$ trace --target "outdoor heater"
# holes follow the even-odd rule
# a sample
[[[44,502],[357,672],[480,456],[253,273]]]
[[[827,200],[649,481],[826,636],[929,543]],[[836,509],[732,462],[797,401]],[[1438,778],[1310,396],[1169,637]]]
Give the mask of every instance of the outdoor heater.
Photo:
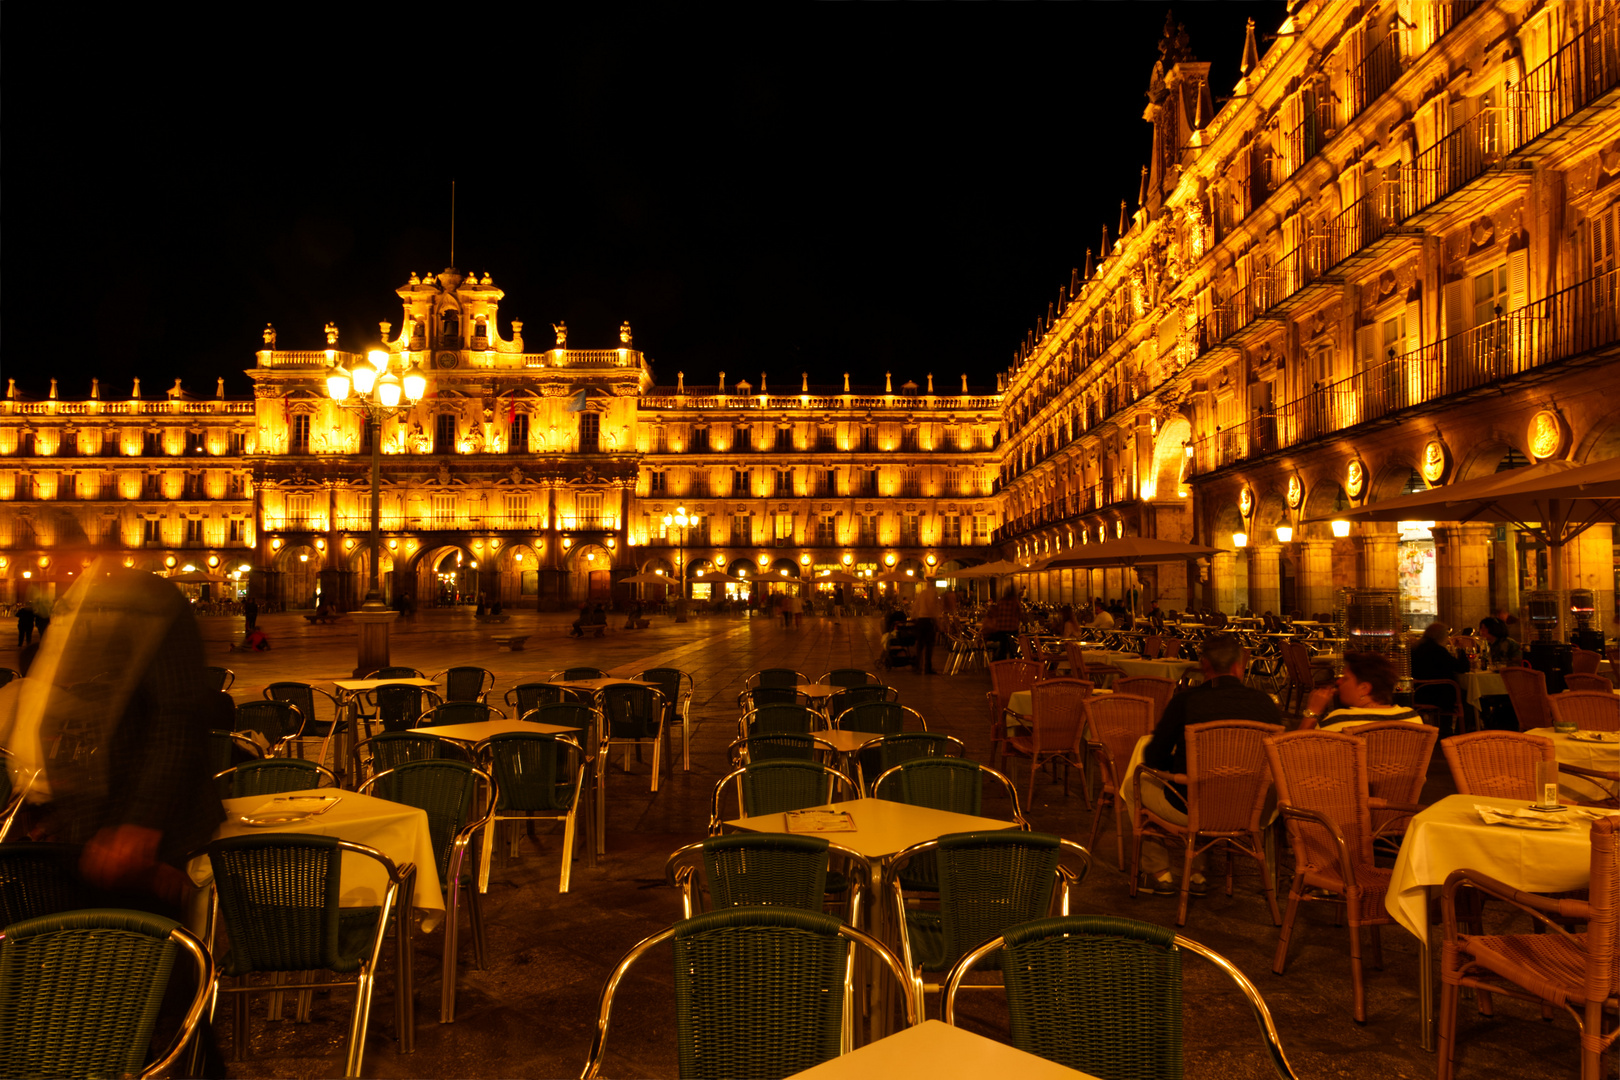
[[[1398,590],[1354,589],[1344,591],[1343,635],[1346,639],[1346,651],[1374,653],[1385,656],[1394,665],[1399,679],[1403,681],[1409,678],[1410,666],[1408,653],[1401,643],[1403,627]]]

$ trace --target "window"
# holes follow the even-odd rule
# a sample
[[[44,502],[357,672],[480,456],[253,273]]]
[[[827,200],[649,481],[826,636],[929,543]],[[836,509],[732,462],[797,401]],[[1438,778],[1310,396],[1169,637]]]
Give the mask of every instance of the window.
[[[709,452],[709,429],[699,427],[691,430],[690,451],[704,453]]]
[[[309,520],[311,500],[309,494],[291,494],[286,497],[285,503],[287,524],[288,528],[306,527],[310,524]]]
[[[105,546],[114,547],[122,545],[122,537],[118,520],[114,518],[109,518],[102,523],[100,537],[101,543]]]
[[[989,515],[976,514],[972,516],[973,543],[978,544],[985,544],[989,543],[991,528]]]
[[[521,527],[528,520],[529,506],[529,496],[525,494],[505,494],[503,498],[505,519],[506,523],[509,527]]]
[[[652,448],[653,452],[660,453],[667,453],[669,449],[668,444],[668,430],[664,426],[660,425],[653,429]]]
[[[962,542],[961,527],[961,516],[954,514],[944,515],[941,536],[941,545],[960,546]]]
[[[144,497],[149,499],[162,498],[163,477],[161,473],[152,472],[145,475],[144,480]]]
[[[1506,263],[1475,275],[1473,285],[1473,314],[1472,325],[1476,327],[1487,325],[1508,311],[1507,282],[1507,268]]]
[[[143,443],[143,456],[160,456],[162,452],[162,439],[161,432],[155,431],[144,432]],[[25,436],[27,447],[25,453],[32,453],[32,434]]]
[[[915,514],[906,514],[902,516],[901,544],[914,546],[920,544],[920,533],[919,516]]]
[[[792,513],[776,513],[774,517],[774,525],[773,529],[775,545],[779,547],[786,546],[793,542],[794,532],[794,519]]]
[[[903,470],[902,495],[909,497],[917,497],[921,495],[921,484],[919,470],[915,468],[907,468]]]
[[[143,542],[147,544],[162,544],[161,523],[160,519],[150,518],[143,522]]]
[[[456,448],[457,420],[454,414],[440,413],[435,418],[433,453],[438,454],[447,454],[454,453]]]
[[[836,516],[832,514],[824,514],[819,517],[817,524],[816,543],[823,546],[832,546],[837,543],[836,528]]]
[[[298,454],[309,454],[310,430],[311,417],[307,414],[298,414],[291,418],[289,453]]]
[[[878,516],[874,514],[864,514],[859,517],[857,543],[864,546],[875,546],[878,542]]]
[[[435,522],[448,522],[454,519],[456,511],[456,502],[454,494],[433,494],[431,498],[430,507],[432,518]]]
[[[776,480],[775,491],[776,495],[785,497],[793,495],[793,474],[791,469],[778,469],[775,474]]]
[[[823,425],[818,427],[816,449],[820,451],[830,451],[836,449],[836,429],[834,425]]]
[[[203,497],[202,477],[196,473],[186,473],[182,497],[188,499],[195,499]]]
[[[687,494],[691,496],[705,497],[709,494],[710,480],[708,472],[704,470],[693,470],[689,477]]]
[[[227,496],[233,498],[242,498],[247,496],[246,483],[246,475],[234,472],[227,475]]]
[[[919,433],[917,428],[911,427],[904,430],[902,434],[901,448],[903,451],[914,452],[919,449]]]
[[[246,521],[239,518],[234,518],[229,521],[228,539],[232,543],[246,543]]]
[[[730,535],[730,541],[732,545],[744,546],[752,544],[752,523],[750,514],[733,514],[731,518]]]
[[[579,453],[599,453],[600,423],[600,415],[593,412],[585,412],[580,415],[579,428]]]
[[[827,469],[824,473],[824,483],[822,489],[822,493],[829,496],[837,496],[837,469]]]
[[[739,452],[746,452],[752,450],[752,428],[740,425],[734,428],[733,450]]]
[[[752,494],[750,470],[733,469],[732,493],[734,497],[748,497]]]
[[[656,495],[664,494],[667,490],[665,473],[660,470],[654,470],[649,473],[649,494]]]
[[[205,438],[205,433],[201,431],[188,432],[186,447],[186,454],[201,455],[206,453]]]
[[[962,494],[961,485],[961,474],[959,470],[953,468],[945,470],[945,481],[944,494],[948,496],[954,496]]]
[[[246,432],[234,431],[229,434],[228,441],[227,453],[234,456],[239,456],[245,454]]]
[[[530,417],[526,414],[514,414],[508,430],[507,449],[508,453],[524,453],[528,452]]]
[[[602,515],[603,496],[599,493],[582,493],[576,496],[576,528],[585,529],[597,529],[606,527]]]
[[[791,428],[785,427],[779,427],[776,431],[775,449],[779,451],[790,451],[794,449],[793,442],[793,433]]]
[[[858,442],[858,449],[862,452],[873,452],[876,448],[876,437],[875,428],[868,426],[863,426],[860,430],[860,434]]]
[[[185,522],[185,543],[190,544],[201,544],[203,540],[203,520],[196,518],[188,518]]]

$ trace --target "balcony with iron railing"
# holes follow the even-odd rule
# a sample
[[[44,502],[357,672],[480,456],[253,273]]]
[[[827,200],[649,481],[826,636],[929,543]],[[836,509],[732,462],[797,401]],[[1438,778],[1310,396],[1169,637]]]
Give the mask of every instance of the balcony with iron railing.
[[[1316,385],[1304,395],[1277,405],[1273,411],[1194,441],[1190,474],[1204,474],[1285,448],[1320,439],[1412,409],[1475,391],[1552,364],[1620,346],[1620,270],[1595,277],[1455,335],[1388,358],[1341,379]]]

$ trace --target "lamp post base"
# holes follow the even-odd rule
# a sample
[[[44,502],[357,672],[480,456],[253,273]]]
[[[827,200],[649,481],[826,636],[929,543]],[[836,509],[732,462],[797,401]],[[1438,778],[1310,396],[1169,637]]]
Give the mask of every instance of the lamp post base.
[[[386,609],[375,611],[363,608],[351,614],[359,626],[357,665],[354,674],[356,678],[363,677],[371,671],[390,666],[390,630],[399,613]]]

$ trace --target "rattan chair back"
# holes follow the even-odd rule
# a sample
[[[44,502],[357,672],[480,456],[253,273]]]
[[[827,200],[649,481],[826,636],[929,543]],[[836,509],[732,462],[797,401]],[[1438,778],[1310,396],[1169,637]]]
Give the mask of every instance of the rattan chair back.
[[[213,965],[203,945],[178,923],[154,914],[122,909],[89,909],[40,916],[6,926],[0,938],[0,1075],[69,1077],[144,1076],[165,1073],[190,1041],[203,1016],[213,982]],[[183,953],[193,968],[190,1000],[172,1043],[149,1062],[160,1009],[178,956]]]
[[[1309,730],[1268,737],[1264,742],[1280,804],[1317,813],[1338,827],[1352,861],[1358,865],[1373,866],[1372,831],[1369,802],[1368,745],[1364,739],[1333,732]],[[1288,818],[1287,826],[1298,872],[1343,884],[1339,848],[1332,834],[1320,824],[1300,818]]]
[[[1261,816],[1272,784],[1263,740],[1284,730],[1281,726],[1241,720],[1228,720],[1189,725],[1185,730],[1188,788],[1188,829],[1198,835],[1259,834]]]
[[[932,854],[937,866],[938,912],[906,910],[906,950],[913,971],[945,972],[967,951],[1019,924],[1050,915],[1061,853],[1059,836],[1012,829],[945,834],[933,842],[907,849],[893,859],[897,874],[904,875],[907,864],[920,855]],[[903,905],[903,890],[896,888],[897,913]]]
[[[1540,801],[1536,783],[1537,763],[1553,763],[1556,759],[1555,746],[1551,740],[1544,737],[1504,731],[1483,731],[1441,740],[1441,747],[1459,794]]]
[[[246,736],[236,732],[220,730],[210,730],[207,739],[208,760],[211,776],[246,761],[260,759],[263,755],[263,749]],[[9,774],[1,783],[9,783]]]
[[[1571,672],[1585,674],[1596,674],[1602,659],[1602,654],[1596,651],[1576,648],[1571,651]]]
[[[1025,659],[993,661],[990,665],[993,690],[997,698],[997,715],[1008,707],[1010,696],[1016,692],[1031,690],[1044,674],[1044,667],[1040,663]]]
[[[911,805],[975,816],[982,813],[983,779],[984,768],[978,763],[958,757],[926,757],[904,761],[887,770],[874,780],[873,797]]]
[[[1116,679],[1112,688],[1115,694],[1125,694],[1149,698],[1154,702],[1153,716],[1155,724],[1176,691],[1176,682],[1170,679],[1148,676],[1130,676]]]
[[[818,837],[781,834],[736,834],[705,839],[701,845],[703,866],[713,909],[747,906],[782,906],[820,912],[825,902],[829,841]]]
[[[916,729],[927,732],[927,724],[917,711],[896,702],[874,701],[857,704],[835,715],[835,725],[839,730],[865,732],[886,735],[901,734],[906,728],[909,718],[914,718]]]
[[[666,704],[673,716],[680,711],[682,704],[690,699],[694,691],[694,681],[691,675],[679,669],[670,667],[661,667],[642,671],[635,678],[640,681],[656,683],[658,689],[664,696]]]
[[[1566,691],[1591,691],[1613,693],[1614,685],[1605,675],[1597,674],[1572,673],[1565,676]]]
[[[448,758],[408,761],[373,777],[363,786],[363,793],[425,810],[441,883],[445,885],[457,839],[466,828],[473,814],[479,787],[490,785],[489,776],[469,763]]]
[[[414,727],[420,715],[438,703],[438,696],[432,690],[410,684],[383,684],[368,692],[377,718],[387,732],[404,731]]]
[[[792,733],[780,733],[749,736],[734,740],[728,749],[728,756],[733,768],[754,762],[785,759],[829,763],[837,753],[836,747],[810,734]]]
[[[1604,731],[1620,731],[1620,698],[1610,689],[1593,691],[1572,689],[1551,698],[1553,712],[1558,722],[1574,723],[1583,730]]]
[[[325,736],[331,731],[333,720],[320,720],[316,700],[318,694],[327,697],[330,704],[328,710],[332,717],[336,717],[336,701],[308,683],[292,681],[276,681],[265,687],[264,694],[265,699],[289,702],[297,707],[304,716],[304,735],[309,736]]]
[[[214,778],[219,785],[222,799],[269,795],[313,789],[323,786],[336,786],[336,777],[317,763],[298,758],[268,758],[244,763],[221,772]]]
[[[227,692],[234,683],[235,676],[233,670],[220,666],[205,666],[204,671],[204,683],[207,689],[218,692]],[[1591,670],[1596,671],[1595,666]]]
[[[780,734],[808,734],[825,724],[825,719],[818,711],[808,705],[790,704],[772,704],[761,706],[743,716],[739,724],[740,734],[746,737]]]
[[[1368,747],[1369,796],[1393,804],[1415,805],[1419,802],[1439,733],[1438,728],[1404,721],[1380,721],[1346,729],[1345,733],[1363,739]],[[1387,834],[1397,822],[1410,816],[1410,812],[1372,807],[1371,819],[1375,835]]]
[[[465,759],[460,744],[423,732],[387,732],[359,742],[353,749],[351,780],[357,787],[370,777],[393,769],[408,762],[444,758]]]
[[[836,717],[849,708],[868,702],[899,702],[899,691],[893,687],[875,684],[871,685],[844,688],[826,697],[827,714]]]
[[[584,733],[596,729],[600,723],[600,714],[593,706],[573,701],[563,701],[543,705],[521,715],[520,719],[529,722],[575,728]]]
[[[1163,639],[1159,634],[1153,633],[1143,637],[1141,645],[1141,654],[1144,659],[1157,659],[1161,656],[1163,648]]]
[[[842,783],[846,791],[854,787],[838,770],[813,762],[777,759],[753,763],[742,768],[738,777],[742,816],[749,817],[815,807],[832,802]]]
[[[1167,636],[1163,639],[1163,651],[1160,658],[1172,660],[1179,659],[1183,656],[1183,642],[1178,638]]]
[[[965,743],[953,736],[927,732],[903,732],[898,734],[882,736],[867,745],[866,749],[875,751],[880,771],[885,772],[909,761],[926,758],[965,758]]]
[[[745,713],[767,705],[807,705],[811,701],[807,696],[795,688],[785,687],[753,687],[739,692],[737,701],[740,712]]]
[[[366,679],[381,680],[410,679],[424,679],[428,677],[421,671],[412,667],[400,666],[388,666],[373,670],[366,675]]]
[[[1084,650],[1081,644],[1074,642],[1066,642],[1064,648],[1069,664],[1069,673],[1072,678],[1085,678],[1087,674],[1087,666],[1084,656]]]
[[[91,897],[78,873],[81,850],[77,845],[50,843],[21,842],[0,844],[0,929],[22,921],[84,907]]]
[[[446,702],[473,702],[482,701],[485,694],[493,688],[495,681],[494,673],[477,666],[456,666],[448,669],[442,673],[444,691],[443,696]]]
[[[1523,667],[1504,667],[1500,673],[1517,718],[1520,731],[1552,726],[1554,720],[1546,685],[1546,678],[1542,672]]]
[[[1130,695],[1115,694],[1088,698],[1086,702],[1092,736],[1102,749],[1101,760],[1103,766],[1105,789],[1117,790],[1118,783],[1123,781],[1123,771],[1141,737],[1152,733],[1155,724],[1154,703],[1151,699]]]

